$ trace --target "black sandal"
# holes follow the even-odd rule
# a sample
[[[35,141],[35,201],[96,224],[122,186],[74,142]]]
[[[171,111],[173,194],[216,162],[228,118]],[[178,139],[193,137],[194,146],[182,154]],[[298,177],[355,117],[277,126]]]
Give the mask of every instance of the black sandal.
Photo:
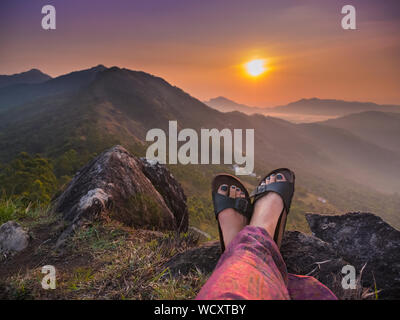
[[[251,197],[254,197],[253,206],[254,206],[256,201],[264,196],[270,192],[274,192],[280,195],[284,203],[284,207],[278,221],[273,238],[279,248],[280,248],[286,224],[287,219],[287,215],[289,214],[292,198],[293,198],[295,181],[295,174],[290,169],[284,168],[281,168],[274,170],[268,174],[261,180],[259,185],[254,191],[251,195]],[[261,184],[265,179],[273,174],[279,174],[285,175],[286,181],[281,181],[273,183],[261,185]]]
[[[215,215],[218,223],[219,234],[222,252],[224,252],[225,248],[222,231],[218,219],[218,214],[222,211],[228,208],[234,209],[241,214],[246,217],[250,220],[252,212],[252,207],[249,194],[245,187],[240,181],[240,180],[233,176],[228,174],[219,174],[213,179],[212,184],[212,196],[214,208]],[[231,198],[218,193],[219,186],[224,185],[225,183],[228,187],[228,193],[232,185],[239,187],[245,194],[245,198]]]

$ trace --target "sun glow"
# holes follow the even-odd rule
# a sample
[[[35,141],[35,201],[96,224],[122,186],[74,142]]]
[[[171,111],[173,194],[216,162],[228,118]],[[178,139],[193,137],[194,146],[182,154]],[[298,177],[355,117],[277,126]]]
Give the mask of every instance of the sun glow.
[[[265,67],[266,61],[265,59],[256,59],[245,63],[245,69],[248,74],[253,77],[255,77],[259,76],[264,73],[268,70],[266,66]]]

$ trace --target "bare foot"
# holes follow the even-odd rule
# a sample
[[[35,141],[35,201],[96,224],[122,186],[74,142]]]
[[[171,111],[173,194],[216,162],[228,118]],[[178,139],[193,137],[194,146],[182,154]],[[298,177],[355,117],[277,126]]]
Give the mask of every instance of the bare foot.
[[[275,232],[276,227],[280,216],[284,207],[283,201],[279,194],[272,192],[270,192],[264,196],[256,201],[250,225],[264,228],[272,238],[274,238]],[[284,175],[280,173],[270,175],[267,179],[260,184],[268,184],[276,182],[283,182],[287,180]]]
[[[225,248],[227,248],[230,243],[233,239],[248,223],[248,219],[243,215],[231,208],[229,208],[220,212],[218,216],[218,220],[222,231]],[[230,186],[223,184],[218,188],[218,193],[225,196],[229,196],[231,198],[245,198],[245,193],[238,188],[234,185]]]

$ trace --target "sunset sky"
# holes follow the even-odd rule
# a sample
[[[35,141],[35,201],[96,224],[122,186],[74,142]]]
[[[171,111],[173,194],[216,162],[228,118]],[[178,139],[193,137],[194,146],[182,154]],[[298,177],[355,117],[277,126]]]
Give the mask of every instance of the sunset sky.
[[[115,66],[148,72],[163,78],[201,100],[205,100],[217,96],[224,96],[241,103],[260,106],[272,106],[310,97],[331,98],[393,104],[400,104],[400,0],[245,0],[95,0],[0,0],[0,74],[10,74],[37,68],[53,76],[102,64],[108,67]],[[41,7],[47,4],[53,4],[57,11],[57,30],[48,31],[41,29]],[[342,30],[341,25],[341,7],[347,4],[355,5],[357,12],[357,30]],[[258,77],[245,76],[243,64],[254,59],[265,59],[268,71]]]

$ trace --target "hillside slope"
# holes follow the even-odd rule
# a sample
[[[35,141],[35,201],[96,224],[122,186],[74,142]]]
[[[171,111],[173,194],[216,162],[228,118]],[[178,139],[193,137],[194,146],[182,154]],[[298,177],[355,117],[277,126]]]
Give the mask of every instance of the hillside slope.
[[[109,68],[99,66],[94,68],[59,77],[40,85],[27,85],[27,92],[36,94],[22,98],[26,102],[17,104],[16,99],[6,106],[9,110],[0,114],[0,161],[9,161],[19,152],[39,153],[56,161],[71,150],[77,151],[81,166],[96,154],[115,144],[122,144],[135,153],[144,156],[146,148],[145,135],[149,129],[158,128],[168,131],[168,120],[178,120],[178,129],[191,128],[198,130],[205,128],[255,129],[255,171],[259,175],[276,167],[288,166],[296,170],[298,185],[318,197],[322,197],[341,210],[357,210],[381,212],[389,222],[400,226],[400,217],[394,213],[400,210],[400,198],[382,193],[392,193],[400,188],[400,156],[392,151],[365,139],[344,129],[318,124],[297,125],[280,119],[258,115],[248,116],[240,112],[222,113],[209,107],[178,88],[172,86],[162,79],[145,73],[115,67]],[[213,173],[223,170],[227,171],[227,167],[216,166],[209,170],[199,166],[190,166],[189,171],[182,165],[173,170],[182,177],[180,181],[193,192],[188,194],[209,197],[209,190],[204,186],[205,193],[195,192],[200,178],[207,187]],[[0,91],[0,102],[11,98],[10,94]],[[250,179],[249,184],[254,185],[257,179]],[[15,87],[16,92],[23,89]]]
[[[356,135],[363,139],[399,154],[400,152],[400,143],[399,139],[400,135],[400,113],[388,113],[373,111],[364,112],[326,121],[322,123],[322,124],[337,128],[343,129]]]
[[[66,94],[77,91],[77,90],[93,81],[97,73],[106,70],[104,66],[100,65],[95,67],[85,70],[70,73],[44,82],[31,84],[27,83],[19,83],[9,87],[0,88],[0,112],[4,111],[12,107],[26,103],[39,98],[50,97],[60,94]]]

